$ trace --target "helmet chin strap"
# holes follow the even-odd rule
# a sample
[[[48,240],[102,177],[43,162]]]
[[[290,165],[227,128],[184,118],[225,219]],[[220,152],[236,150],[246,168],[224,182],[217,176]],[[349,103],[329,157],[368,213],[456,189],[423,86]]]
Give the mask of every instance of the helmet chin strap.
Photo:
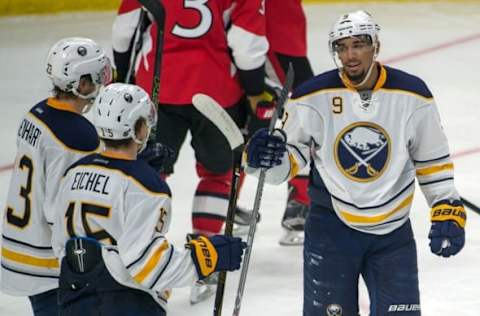
[[[147,142],[149,138],[151,130],[151,128],[149,128],[146,136],[144,140],[143,141],[137,138],[135,134],[132,137],[132,138],[136,144],[141,145],[139,149],[138,148],[137,153],[140,153],[146,148]]]
[[[366,75],[360,83],[356,84],[350,81],[350,85],[351,84],[353,88],[357,88],[361,86],[367,82],[370,77],[374,67],[376,63],[376,59],[378,55],[378,48],[377,43],[374,43],[373,46],[375,53],[372,58],[372,60]],[[334,57],[334,61],[336,65],[339,70],[341,76],[346,75],[346,74],[343,69],[343,64],[341,68],[337,63],[336,59]]]
[[[99,94],[100,89],[100,85],[94,83],[95,87],[94,91],[86,95],[82,94],[77,90],[79,89],[72,89],[72,93],[79,98],[84,100],[88,100],[89,103],[82,109],[82,114],[88,113],[91,108],[97,95]]]

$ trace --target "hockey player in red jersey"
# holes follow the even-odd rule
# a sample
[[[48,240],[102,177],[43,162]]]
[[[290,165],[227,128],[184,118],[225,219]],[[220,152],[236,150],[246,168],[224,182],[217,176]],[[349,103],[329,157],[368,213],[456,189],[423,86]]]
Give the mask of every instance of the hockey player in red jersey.
[[[216,128],[198,113],[191,104],[192,96],[197,93],[203,93],[212,97],[220,103],[240,125],[245,116],[242,95],[260,95],[265,87],[263,82],[265,57],[268,45],[265,35],[265,22],[263,12],[262,1],[230,0],[221,1],[187,1],[185,6],[182,2],[164,2],[166,12],[165,35],[161,69],[159,105],[160,135],[159,141],[173,148],[177,154],[189,129],[192,134],[192,146],[195,151],[197,173],[200,178],[193,204],[193,224],[194,232],[209,235],[220,231],[224,220],[228,199],[230,180],[231,157],[227,142]],[[121,70],[129,66],[121,59],[122,54],[128,53],[140,13],[140,4],[134,0],[123,0],[113,30],[113,45],[117,69],[120,75],[127,73]],[[150,93],[156,42],[155,36],[157,25],[153,23],[148,26],[143,37],[143,44],[135,64],[135,82]],[[231,50],[238,70],[234,69],[229,51]],[[166,174],[173,173],[173,165],[166,168]]]
[[[200,179],[193,199],[192,212],[193,233],[211,235],[221,231],[226,216],[231,180],[231,151],[225,138],[216,127],[199,113],[191,104],[192,96],[198,93],[207,94],[219,102],[227,111],[239,126],[244,126],[247,113],[246,99],[250,100],[253,108],[265,98],[264,69],[268,44],[265,34],[264,2],[260,0],[222,0],[214,1],[203,0],[199,1],[164,1],[163,5],[166,13],[160,83],[158,118],[158,141],[172,148],[177,155],[189,130],[192,136],[191,144],[195,152],[197,174]],[[139,23],[142,9],[140,3],[134,0],[123,0],[113,28],[113,45],[115,62],[119,81],[123,81],[128,71],[129,61],[133,60],[135,83],[150,93],[156,45],[157,25],[149,20],[145,23]],[[135,45],[135,34],[138,24],[143,32],[139,37],[141,46],[137,56],[132,58],[131,54]],[[164,167],[166,175],[173,173],[173,163]]]
[[[293,66],[295,77],[293,89],[313,76],[313,72],[307,57],[307,32],[306,17],[302,7],[301,0],[269,0],[265,2],[266,33],[269,45],[266,67],[266,76],[280,86],[284,82],[289,63]],[[288,193],[287,204],[282,221],[282,226],[287,232],[280,240],[280,245],[303,245],[303,233],[306,213],[308,209],[309,199],[307,194],[308,178],[308,166],[288,182]],[[249,212],[243,208],[237,209],[236,224],[240,226],[236,229],[238,232],[249,231],[240,227],[241,225],[248,227],[248,218]],[[259,117],[265,123],[257,122],[248,126],[250,136],[260,127],[267,127],[269,118]],[[250,122],[256,119],[255,114]],[[262,114],[261,110],[256,113]]]

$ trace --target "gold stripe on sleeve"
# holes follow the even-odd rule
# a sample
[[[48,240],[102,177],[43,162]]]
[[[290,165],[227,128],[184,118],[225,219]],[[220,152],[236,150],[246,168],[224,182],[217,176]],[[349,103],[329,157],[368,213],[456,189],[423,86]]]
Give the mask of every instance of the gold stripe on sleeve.
[[[444,171],[449,170],[453,170],[454,168],[454,166],[452,162],[444,164],[440,165],[437,165],[425,168],[421,168],[416,170],[416,175],[419,176],[425,176]]]
[[[54,268],[59,268],[59,264],[57,258],[42,258],[24,254],[13,251],[6,248],[2,246],[2,257],[15,262],[27,265],[33,266],[53,269]]]
[[[161,258],[163,253],[169,246],[168,242],[165,240],[155,252],[145,265],[143,269],[138,273],[134,276],[134,280],[138,283],[142,283],[145,279],[157,265]]]

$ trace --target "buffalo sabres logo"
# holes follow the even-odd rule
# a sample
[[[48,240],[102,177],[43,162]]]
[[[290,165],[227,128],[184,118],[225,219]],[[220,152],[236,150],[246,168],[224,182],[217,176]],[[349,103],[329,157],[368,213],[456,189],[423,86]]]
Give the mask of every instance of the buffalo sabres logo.
[[[381,127],[373,123],[367,122],[358,122],[348,126],[340,132],[336,139],[334,151],[336,163],[338,167],[346,177],[355,181],[362,182],[367,182],[372,181],[380,177],[387,165],[389,160],[391,143],[390,138],[385,130]]]

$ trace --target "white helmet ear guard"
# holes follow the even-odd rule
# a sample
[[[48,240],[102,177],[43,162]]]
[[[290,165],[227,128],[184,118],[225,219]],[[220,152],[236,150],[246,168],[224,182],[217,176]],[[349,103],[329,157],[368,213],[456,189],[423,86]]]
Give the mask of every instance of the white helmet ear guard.
[[[107,86],[101,90],[94,103],[94,113],[93,120],[98,134],[100,138],[113,140],[132,139],[138,144],[145,145],[149,135],[143,141],[136,138],[135,131],[135,125],[139,119],[144,119],[147,125],[149,134],[152,127],[156,124],[157,118],[157,113],[155,107],[147,93],[143,89],[136,85],[119,83],[114,83]]]
[[[53,45],[48,54],[46,71],[53,84],[61,90],[66,92],[70,92],[83,99],[93,99],[98,93],[100,87],[111,82],[112,74],[111,65],[110,61],[102,47],[92,40],[87,38],[72,37],[63,39]],[[81,77],[89,75],[92,81],[95,86],[95,90],[91,93],[84,95],[79,93],[78,89]]]

